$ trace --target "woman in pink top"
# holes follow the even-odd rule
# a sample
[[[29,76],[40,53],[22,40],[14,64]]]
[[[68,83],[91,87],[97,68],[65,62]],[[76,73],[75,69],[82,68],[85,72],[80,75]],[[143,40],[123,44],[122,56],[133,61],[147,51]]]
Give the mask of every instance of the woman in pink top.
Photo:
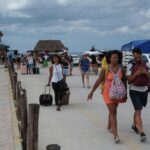
[[[126,79],[125,70],[121,67],[122,61],[122,53],[116,50],[109,52],[106,57],[108,65],[108,68],[102,68],[99,78],[98,78],[93,87],[91,92],[90,92],[88,96],[88,100],[92,99],[93,95],[95,91],[99,86],[99,85],[103,83],[104,88],[103,89],[103,93],[102,91],[104,101],[107,107],[109,112],[108,123],[107,129],[111,131],[113,133],[114,137],[115,144],[120,142],[120,140],[117,129],[117,112],[118,104],[126,101],[126,96],[124,99],[120,100],[112,100],[109,96],[109,89],[111,86],[112,82],[114,78],[114,74],[118,74],[119,78],[122,80],[126,88]]]

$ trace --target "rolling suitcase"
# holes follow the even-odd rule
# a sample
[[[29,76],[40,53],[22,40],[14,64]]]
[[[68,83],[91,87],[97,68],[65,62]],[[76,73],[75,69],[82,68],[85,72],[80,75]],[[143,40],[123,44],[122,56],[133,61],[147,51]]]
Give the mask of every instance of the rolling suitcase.
[[[40,74],[39,67],[33,67],[33,74]]]
[[[64,90],[64,92],[61,104],[64,105],[68,105],[69,103],[70,95],[70,91],[68,87],[65,92]]]
[[[50,91],[51,87],[49,85],[49,94],[46,94],[46,90],[47,86],[45,86],[44,94],[40,95],[39,99],[40,105],[47,106],[48,106],[52,105],[53,101],[53,98],[51,94],[50,95]]]

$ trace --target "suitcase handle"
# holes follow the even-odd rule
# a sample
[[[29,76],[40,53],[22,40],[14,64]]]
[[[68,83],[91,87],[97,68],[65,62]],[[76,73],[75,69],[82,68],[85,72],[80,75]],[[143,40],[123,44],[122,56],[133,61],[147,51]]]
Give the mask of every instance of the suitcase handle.
[[[48,86],[46,84],[45,86],[44,95],[46,95],[46,89]],[[51,86],[49,86],[49,94],[50,94],[51,88]]]
[[[46,88],[49,86],[45,85],[44,95],[44,99],[45,99],[46,93]],[[49,88],[49,94],[50,96],[51,87],[50,85]]]

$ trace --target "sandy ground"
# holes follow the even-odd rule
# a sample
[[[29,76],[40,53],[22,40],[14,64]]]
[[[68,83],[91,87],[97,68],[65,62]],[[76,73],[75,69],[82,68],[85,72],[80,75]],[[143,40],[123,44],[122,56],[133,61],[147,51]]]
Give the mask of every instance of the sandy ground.
[[[46,147],[46,145],[53,144],[59,144],[62,148],[62,150],[98,150],[102,149],[109,150],[150,150],[150,141],[146,143],[140,143],[139,136],[131,132],[131,129],[133,109],[130,99],[128,99],[127,103],[119,105],[118,114],[118,121],[119,135],[122,141],[121,144],[116,145],[113,140],[112,135],[106,130],[107,118],[108,112],[101,95],[99,89],[96,91],[92,102],[87,102],[86,100],[88,93],[90,89],[82,88],[80,72],[79,72],[78,68],[74,68],[73,72],[73,76],[68,76],[67,81],[71,91],[70,104],[71,105],[62,107],[62,112],[57,112],[55,106],[45,107],[40,107],[39,128],[39,150],[44,150]],[[22,86],[27,89],[28,103],[39,103],[39,97],[44,91],[44,87],[47,83],[49,74],[48,69],[41,69],[41,75],[20,75],[20,71],[18,71],[19,80],[23,81],[22,82]],[[147,108],[143,112],[143,116],[145,131],[150,140],[150,122],[149,116],[150,112],[150,104],[148,102]],[[90,81],[91,87],[98,76],[92,75],[90,77]],[[53,95],[53,90],[51,90],[51,94]]]

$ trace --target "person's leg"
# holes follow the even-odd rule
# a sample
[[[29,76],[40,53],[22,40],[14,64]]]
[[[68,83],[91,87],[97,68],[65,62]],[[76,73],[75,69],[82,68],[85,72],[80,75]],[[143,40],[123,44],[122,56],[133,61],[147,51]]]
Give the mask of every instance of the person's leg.
[[[146,106],[147,104],[147,99],[148,93],[146,92],[139,92],[138,97],[139,97],[139,101],[140,105],[137,105],[139,106],[135,108],[135,121],[138,129],[140,133],[144,133],[143,124],[141,113],[142,113],[142,108]]]
[[[58,87],[58,104],[57,111],[61,111],[62,101],[64,95],[64,91]]]
[[[95,68],[96,66],[96,76],[98,73],[98,64],[96,64]]]
[[[137,114],[136,111],[137,109],[137,111],[142,109],[142,107],[139,97],[139,93],[136,91],[130,90],[129,92],[132,103],[135,111],[133,115],[133,121],[132,130],[136,133],[138,134],[139,133],[137,124],[136,119]]]
[[[52,83],[53,91],[54,89],[55,99],[55,105],[58,106],[58,88],[57,83]]]
[[[117,106],[119,105],[115,104],[108,104],[107,107],[109,111],[110,117],[110,119],[111,129],[114,136],[114,138],[115,140],[118,136],[117,123]]]
[[[147,96],[148,96],[147,92],[142,92],[134,91],[130,90],[130,96],[135,110],[134,117],[134,126],[132,126],[132,128],[136,133],[140,133],[140,138],[141,142],[145,142],[147,138],[146,137],[145,132],[144,134],[143,123],[141,114],[142,110],[143,107],[146,106],[147,102]]]
[[[82,78],[82,82],[84,89],[85,87],[85,83],[84,79],[85,75],[83,71],[81,74]]]
[[[27,74],[29,74],[29,67],[28,63],[26,67],[27,69]]]
[[[72,75],[72,63],[70,63],[70,75]]]
[[[66,75],[64,75],[64,80],[66,83]]]
[[[30,69],[32,70],[30,71],[32,75],[33,73],[33,65],[32,63]]]
[[[110,112],[108,116],[108,121],[107,130],[110,130],[111,132],[111,127],[110,116]]]
[[[135,113],[135,122],[138,129],[140,133],[143,133],[144,131],[143,126],[143,122],[141,116],[141,110],[136,110]]]
[[[87,88],[90,88],[89,81],[89,73],[86,73],[85,75],[87,84]]]
[[[63,71],[64,77],[65,82],[66,81],[66,77],[68,73],[68,69],[64,69]]]

